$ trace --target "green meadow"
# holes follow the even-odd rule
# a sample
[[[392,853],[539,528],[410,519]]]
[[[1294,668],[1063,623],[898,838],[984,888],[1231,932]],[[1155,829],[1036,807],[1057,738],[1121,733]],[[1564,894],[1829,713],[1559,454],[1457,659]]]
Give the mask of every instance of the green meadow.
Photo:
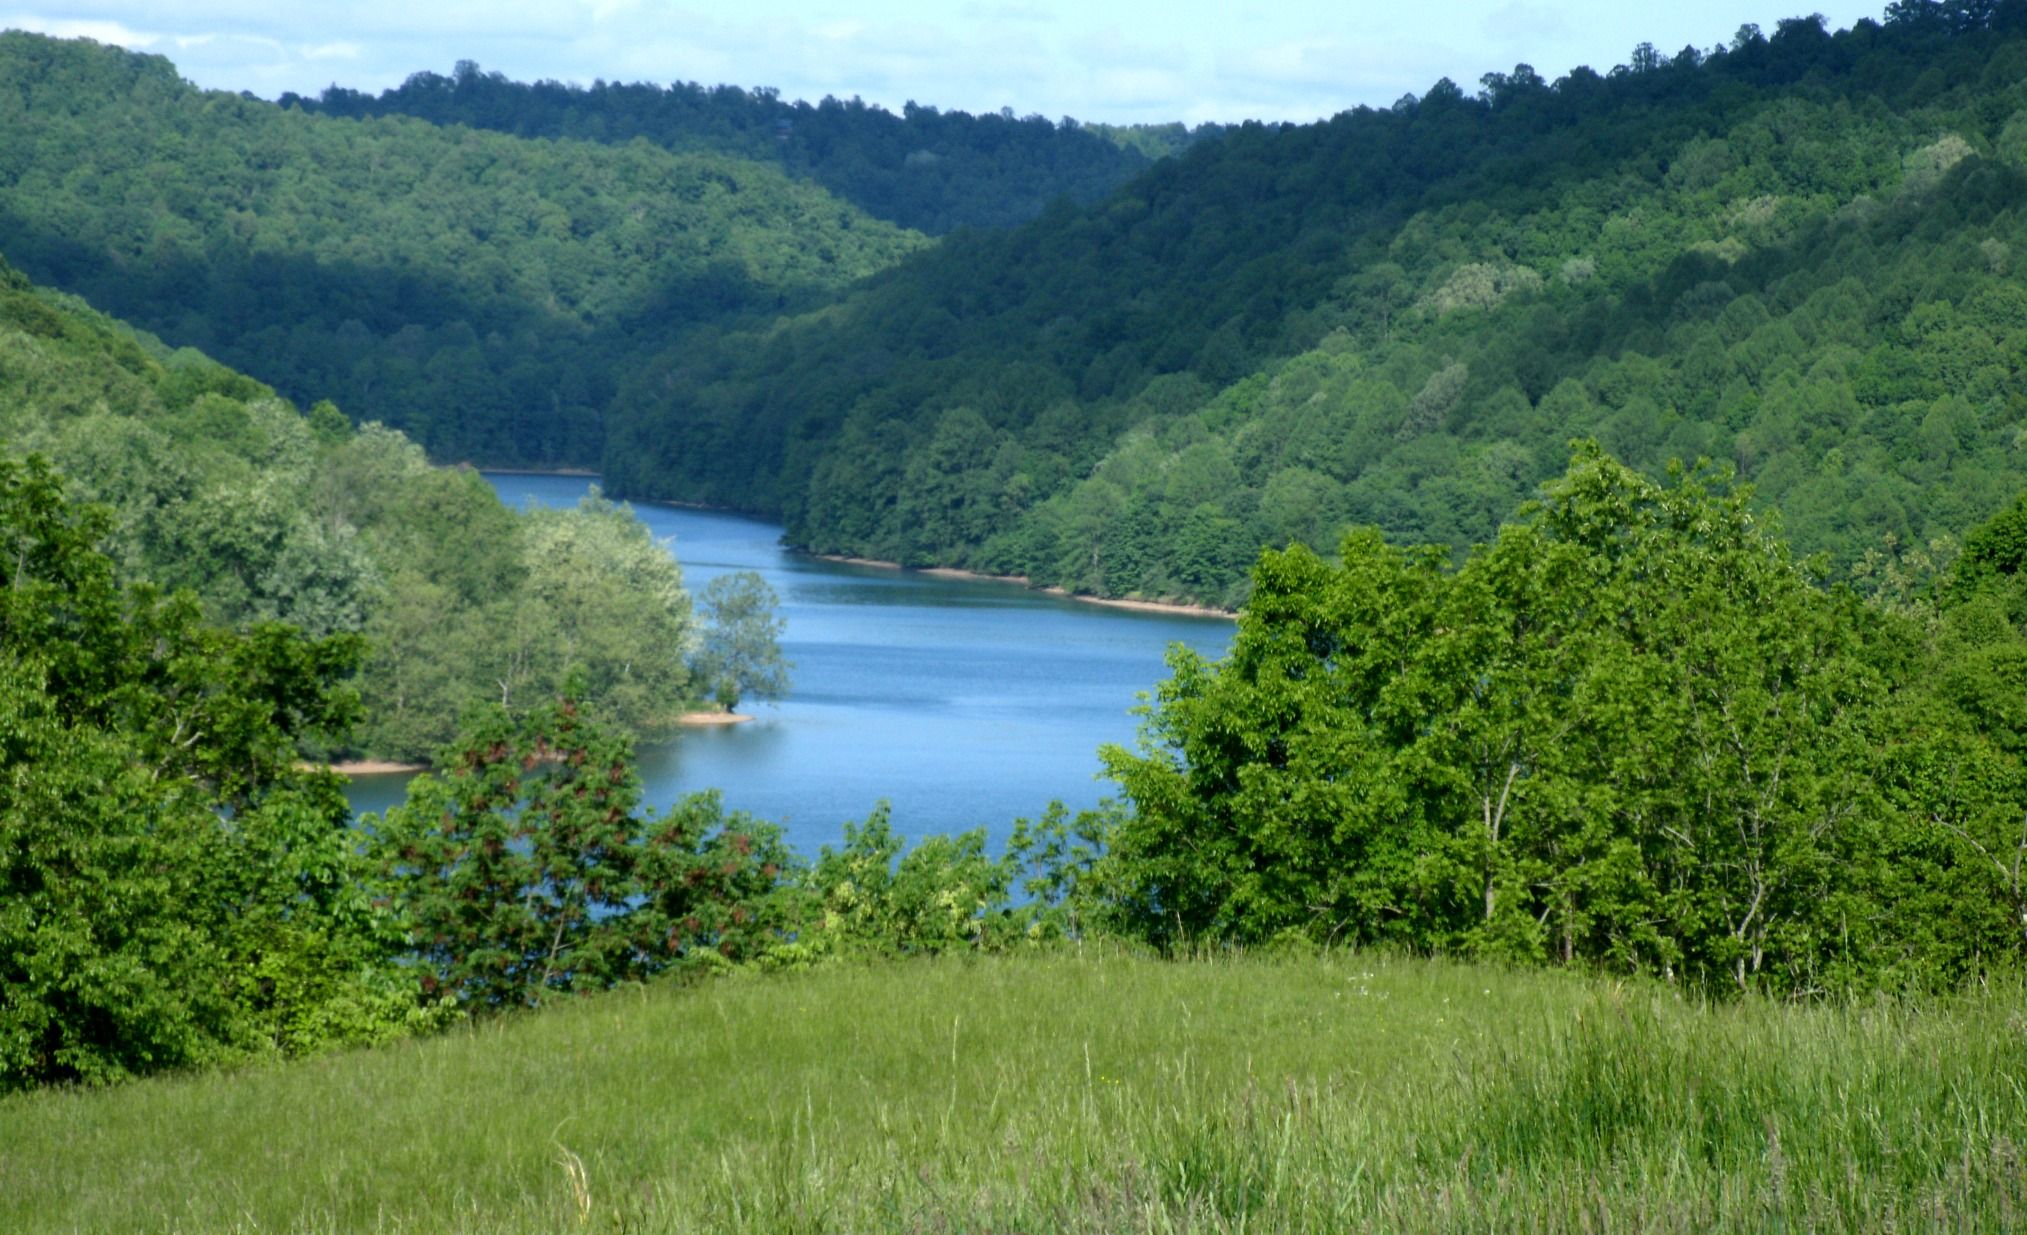
[[[827,967],[620,991],[379,1049],[97,1089],[47,1089],[0,1099],[0,1228],[10,1232],[1407,1231],[2005,1230],[2027,1228],[2027,1001],[2018,985],[1932,1000],[1793,1005],[1758,999],[1702,1004],[1655,985],[1360,953],[1226,955],[1182,961],[1094,951]]]

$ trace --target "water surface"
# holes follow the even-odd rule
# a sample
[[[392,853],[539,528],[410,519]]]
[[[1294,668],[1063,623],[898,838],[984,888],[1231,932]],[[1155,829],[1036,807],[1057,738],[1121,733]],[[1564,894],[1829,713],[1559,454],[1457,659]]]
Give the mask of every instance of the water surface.
[[[789,696],[777,704],[743,702],[753,723],[692,730],[639,751],[646,802],[658,808],[698,788],[722,789],[727,806],[782,822],[794,847],[807,853],[839,840],[844,821],[862,819],[882,798],[891,802],[896,830],[914,836],[985,825],[997,842],[1017,816],[1037,816],[1053,798],[1079,809],[1117,791],[1099,778],[1098,747],[1105,742],[1132,743],[1138,728],[1132,709],[1166,674],[1162,656],[1173,641],[1221,656],[1234,628],[1224,619],[1127,611],[1079,603],[1018,587],[827,562],[783,550],[778,525],[736,515],[644,504],[634,510],[677,556],[693,593],[723,573],[750,569],[763,575],[782,597],[785,654],[794,662]],[[514,507],[574,505],[593,483],[585,478],[494,474],[487,478]],[[399,798],[403,777],[361,777],[352,799],[359,810],[378,810]]]

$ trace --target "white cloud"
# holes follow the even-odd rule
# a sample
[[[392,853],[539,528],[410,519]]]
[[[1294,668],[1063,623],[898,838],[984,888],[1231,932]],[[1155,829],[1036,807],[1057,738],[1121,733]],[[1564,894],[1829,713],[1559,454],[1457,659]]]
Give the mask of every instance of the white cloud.
[[[1422,91],[1441,74],[1428,72],[1428,64],[1441,61],[1441,47],[1397,41],[1365,41],[1326,36],[1234,50],[1219,60],[1218,79],[1269,115],[1304,118],[1335,113],[1360,101],[1398,97],[1403,91]]]
[[[7,28],[19,29],[65,39],[89,39],[102,43],[139,50],[151,47],[162,40],[162,34],[138,31],[118,21],[98,19],[72,19],[30,14],[18,14],[5,19],[4,23]]]

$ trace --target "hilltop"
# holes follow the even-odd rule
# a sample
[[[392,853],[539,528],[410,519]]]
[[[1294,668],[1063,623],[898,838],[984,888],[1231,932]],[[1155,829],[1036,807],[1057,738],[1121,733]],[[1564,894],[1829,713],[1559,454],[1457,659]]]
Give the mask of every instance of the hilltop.
[[[71,296],[39,287],[0,257],[0,461],[37,453],[56,463],[73,501],[104,504],[111,518],[102,546],[123,580],[191,591],[212,623],[235,629],[283,621],[314,637],[366,635],[370,646],[355,683],[368,707],[358,728],[311,753],[422,759],[454,735],[459,715],[476,700],[543,697],[560,686],[569,663],[588,668],[590,693],[635,732],[663,732],[694,696],[686,656],[693,622],[676,563],[630,514],[607,505],[524,516],[508,510],[476,472],[429,466],[421,449],[398,431],[372,421],[356,429],[327,401],[302,411],[264,384],[189,348],[175,349]],[[589,632],[606,652],[584,650]]]
[[[1217,125],[1091,126],[1005,110],[975,114],[909,103],[897,114],[859,100],[785,101],[775,89],[721,85],[596,82],[586,88],[552,81],[520,84],[465,60],[448,76],[422,71],[376,96],[333,85],[314,99],[284,94],[282,105],[336,117],[403,115],[533,137],[566,137],[621,145],[639,138],[674,151],[710,151],[766,164],[798,179],[812,181],[877,218],[935,236],[962,228],[1000,228],[1032,219],[1059,197],[1085,203],[1101,198],[1160,157],[1221,131]]]

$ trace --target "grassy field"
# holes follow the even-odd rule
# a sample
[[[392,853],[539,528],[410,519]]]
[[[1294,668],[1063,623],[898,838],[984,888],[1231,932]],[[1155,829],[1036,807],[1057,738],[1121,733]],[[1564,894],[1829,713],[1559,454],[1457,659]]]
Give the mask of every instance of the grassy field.
[[[1690,1005],[1657,988],[1367,955],[1167,962],[1110,954],[889,964],[623,993],[382,1050],[94,1092],[45,1092],[0,1100],[0,1230],[251,1232],[822,1231],[2027,1230],[2027,1005],[2018,986],[1934,1002],[1831,1008]]]

